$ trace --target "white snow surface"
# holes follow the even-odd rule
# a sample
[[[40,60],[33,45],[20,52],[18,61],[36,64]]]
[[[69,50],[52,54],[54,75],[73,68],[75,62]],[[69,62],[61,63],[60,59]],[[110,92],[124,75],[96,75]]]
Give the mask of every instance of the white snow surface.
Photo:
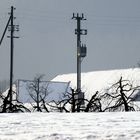
[[[140,68],[130,68],[132,69],[127,69],[111,70],[101,71],[97,71],[82,73],[81,76],[81,85],[82,91],[86,93],[85,96],[88,100],[96,91],[99,91],[101,93],[105,91],[109,88],[114,84],[120,80],[120,79],[122,75],[123,80],[130,80],[130,81],[133,85],[134,86],[140,86]],[[76,89],[77,83],[77,74],[75,73],[71,73],[73,74],[65,74],[56,76],[52,81],[63,82],[69,82],[70,80],[70,86],[75,89]]]
[[[8,114],[10,113],[4,114],[0,114],[0,140],[139,140],[140,138],[140,112],[116,112],[112,113],[108,112],[109,113],[22,113]]]

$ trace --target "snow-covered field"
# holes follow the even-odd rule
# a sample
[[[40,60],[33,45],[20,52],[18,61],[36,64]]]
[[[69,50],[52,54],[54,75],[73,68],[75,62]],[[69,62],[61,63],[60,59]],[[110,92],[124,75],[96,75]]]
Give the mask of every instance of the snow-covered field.
[[[140,112],[117,112],[115,113],[73,113],[75,114],[69,113],[30,113],[4,114],[0,114],[0,140],[139,140],[140,138]]]

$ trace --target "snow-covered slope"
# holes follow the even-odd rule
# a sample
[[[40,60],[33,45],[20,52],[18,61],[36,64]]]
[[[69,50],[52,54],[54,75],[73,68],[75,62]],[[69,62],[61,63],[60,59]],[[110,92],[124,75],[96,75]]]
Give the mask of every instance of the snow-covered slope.
[[[124,80],[131,80],[129,81],[133,83],[133,86],[137,86],[140,85],[140,69],[138,68],[135,68],[131,69],[124,69],[116,70],[98,71],[82,73],[81,76],[82,80],[81,85],[82,83],[82,92],[83,90],[86,94],[85,93],[86,98],[90,98],[92,94],[93,94],[97,91],[102,92],[109,88],[112,84],[114,84],[120,80],[121,75]],[[76,73],[72,73],[74,74],[67,74],[59,75],[52,80],[52,81],[69,82],[69,81],[71,82],[70,85],[71,87],[76,89],[76,80],[77,76]]]
[[[85,97],[86,99],[90,99],[93,94],[95,94],[96,91],[99,91],[99,93],[103,93],[110,87],[115,83],[118,82],[121,76],[125,80],[130,80],[134,87],[135,86],[140,86],[140,70],[139,68],[136,68],[132,69],[115,70],[101,71],[96,71],[92,72],[82,73],[82,91],[85,92]],[[47,84],[47,82],[45,82],[45,86],[44,84],[40,84],[40,86],[44,86],[44,88],[47,88],[48,94],[45,99],[48,102],[53,101],[51,100],[59,101],[63,99],[63,94],[66,93],[67,90],[69,90],[69,81],[70,83],[70,87],[77,89],[76,88],[76,81],[77,75],[75,74],[65,74],[63,75],[59,75],[52,80],[52,81]],[[28,87],[28,81],[24,80],[25,81],[19,80],[18,81],[16,87],[16,91],[18,94],[18,99],[20,102],[27,103],[33,102],[33,101],[29,94]],[[103,104],[105,104],[105,102],[103,99]]]

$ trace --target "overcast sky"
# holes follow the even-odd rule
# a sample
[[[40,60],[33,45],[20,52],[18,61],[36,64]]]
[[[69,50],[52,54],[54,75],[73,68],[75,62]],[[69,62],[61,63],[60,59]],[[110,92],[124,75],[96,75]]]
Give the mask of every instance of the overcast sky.
[[[131,68],[135,67],[140,60],[140,0],[0,0],[0,37],[1,37],[7,21],[8,19],[8,12],[10,12],[10,6],[12,5],[16,7],[14,14],[16,17],[14,23],[20,25],[20,31],[16,33],[20,38],[14,40],[14,79],[32,79],[37,74],[46,74],[46,80],[50,80],[59,74],[70,73],[76,72],[76,36],[74,33],[76,26],[76,21],[71,19],[73,12],[83,13],[87,19],[87,21],[82,21],[82,27],[88,30],[88,35],[82,37],[82,43],[87,44],[87,56],[82,63],[82,71],[85,72],[99,70],[107,70],[114,69]],[[6,37],[9,33],[7,32],[2,44],[0,47],[0,80],[9,79],[9,68],[10,40]]]

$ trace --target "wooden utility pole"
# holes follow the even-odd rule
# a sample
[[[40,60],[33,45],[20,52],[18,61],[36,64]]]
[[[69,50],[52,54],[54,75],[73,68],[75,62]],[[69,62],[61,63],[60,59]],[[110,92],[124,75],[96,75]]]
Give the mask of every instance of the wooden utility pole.
[[[14,18],[15,18],[13,14],[13,12],[15,8],[12,6],[11,7],[11,12],[9,13],[10,15],[9,19],[7,23],[1,39],[0,42],[0,46],[2,42],[4,37],[7,30],[7,28],[10,32],[10,36],[8,36],[10,39],[10,46],[11,44],[10,49],[10,86],[8,94],[4,101],[3,113],[4,112],[6,112],[6,108],[8,107],[6,107],[9,103],[9,109],[12,110],[12,98],[13,94],[12,96],[13,88],[12,90],[13,82],[13,58],[14,54],[13,56],[14,50],[14,38],[18,38],[20,37],[15,37],[14,35],[14,31],[19,31],[19,27],[18,25],[14,25],[13,22]]]
[[[10,97],[10,103],[12,103],[12,93],[13,89],[12,91],[13,81],[13,51],[14,47],[13,49],[14,45],[13,42],[14,44],[13,39],[14,30],[13,21],[13,11],[14,9],[12,5],[11,10],[11,37],[10,35],[11,42],[11,46],[10,50],[11,48],[10,55],[10,87],[9,91]],[[10,104],[10,108],[12,108],[12,105],[11,107],[12,104]]]
[[[12,96],[13,88],[12,90],[13,84],[13,65],[14,51],[14,38],[20,38],[15,36],[14,35],[14,31],[19,31],[19,25],[14,25],[13,22],[15,18],[14,15],[14,11],[15,9],[12,5],[11,7],[11,11],[10,15],[11,19],[11,25],[8,26],[10,26],[10,30],[8,31],[12,32],[10,34],[11,45],[10,50],[10,87],[9,91],[10,97],[10,104],[11,102],[10,107],[11,108],[12,108],[11,104],[12,106],[12,98],[13,94]]]

